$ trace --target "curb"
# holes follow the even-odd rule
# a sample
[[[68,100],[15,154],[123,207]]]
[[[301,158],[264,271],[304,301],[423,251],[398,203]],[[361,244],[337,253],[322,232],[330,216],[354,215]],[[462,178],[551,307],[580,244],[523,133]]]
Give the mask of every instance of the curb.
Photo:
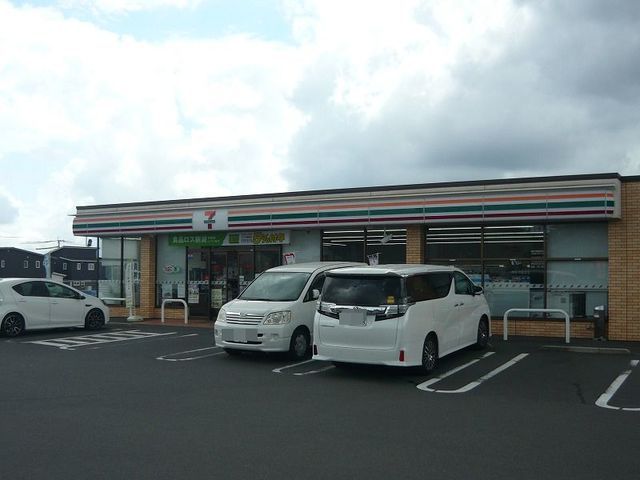
[[[541,350],[557,350],[578,353],[605,354],[611,354],[630,355],[631,351],[626,348],[600,347],[569,346],[547,345],[541,346]]]

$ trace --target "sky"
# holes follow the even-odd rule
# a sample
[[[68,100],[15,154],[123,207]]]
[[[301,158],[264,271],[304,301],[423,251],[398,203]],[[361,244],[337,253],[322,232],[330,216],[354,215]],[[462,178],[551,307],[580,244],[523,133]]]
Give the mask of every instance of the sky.
[[[227,0],[0,0],[0,245],[34,250],[63,243],[84,245],[84,239],[73,237],[71,223],[77,206],[127,202],[339,188],[589,173],[640,175],[640,1],[625,0]]]

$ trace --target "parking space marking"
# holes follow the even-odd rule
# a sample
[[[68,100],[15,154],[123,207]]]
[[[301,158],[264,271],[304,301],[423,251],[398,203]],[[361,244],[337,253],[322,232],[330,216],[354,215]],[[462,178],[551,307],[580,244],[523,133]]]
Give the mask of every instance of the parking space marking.
[[[304,361],[288,365],[278,368],[272,370],[273,373],[281,373],[282,371],[283,370],[294,367],[314,361],[315,360],[312,359]]]
[[[335,368],[335,366],[334,365],[331,365],[318,369],[305,372],[300,372],[294,373],[295,376],[299,376],[315,374],[319,373]]]
[[[509,368],[529,355],[529,353],[524,353],[520,354],[476,380],[456,390],[441,390],[430,388],[430,385],[437,383],[443,379],[460,371],[474,364],[491,355],[496,352],[489,352],[481,357],[449,371],[444,374],[417,385],[417,388],[421,390],[436,393],[466,393],[498,374]]]
[[[222,347],[216,346],[212,346],[214,347],[209,347],[173,353],[161,356],[156,358],[158,360],[176,362],[186,361],[190,361],[209,357],[223,354],[226,352],[219,352],[182,358],[166,358],[169,357],[175,357],[179,356],[183,354],[206,351],[209,350],[218,350]]]
[[[161,333],[147,332],[143,332],[139,330],[131,330],[127,331],[118,331],[100,334],[96,334],[80,336],[58,338],[45,340],[22,342],[27,343],[55,347],[64,350],[73,350],[76,348],[86,346],[94,346],[99,344],[119,342],[133,340],[143,339],[162,336],[174,335],[178,332]]]
[[[627,411],[640,411],[640,408],[624,407],[616,407],[608,404],[608,403],[632,372],[632,369],[636,367],[640,362],[639,360],[632,360],[630,363],[630,367],[617,377],[602,395],[596,400],[595,404],[600,407],[609,409]]]

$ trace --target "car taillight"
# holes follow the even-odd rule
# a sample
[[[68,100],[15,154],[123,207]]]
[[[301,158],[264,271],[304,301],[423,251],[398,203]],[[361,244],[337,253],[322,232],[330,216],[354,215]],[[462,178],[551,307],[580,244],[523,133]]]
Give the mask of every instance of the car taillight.
[[[404,362],[405,360],[405,352],[404,350],[400,350],[399,355],[399,360],[400,362]]]
[[[318,355],[318,350],[317,345],[314,344],[313,347],[313,353],[314,355]]]

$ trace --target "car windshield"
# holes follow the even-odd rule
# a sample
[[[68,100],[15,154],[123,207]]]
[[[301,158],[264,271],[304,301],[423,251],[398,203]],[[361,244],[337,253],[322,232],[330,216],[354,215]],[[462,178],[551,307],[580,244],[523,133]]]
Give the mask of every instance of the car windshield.
[[[401,295],[401,277],[397,276],[364,276],[360,275],[346,276],[341,275],[339,276],[328,276],[323,288],[322,297],[322,301],[339,305],[350,305],[371,306],[390,305],[399,303]]]
[[[266,272],[261,275],[252,283],[247,288],[238,298],[245,300],[278,301],[295,301],[300,295],[311,274],[299,272]]]

